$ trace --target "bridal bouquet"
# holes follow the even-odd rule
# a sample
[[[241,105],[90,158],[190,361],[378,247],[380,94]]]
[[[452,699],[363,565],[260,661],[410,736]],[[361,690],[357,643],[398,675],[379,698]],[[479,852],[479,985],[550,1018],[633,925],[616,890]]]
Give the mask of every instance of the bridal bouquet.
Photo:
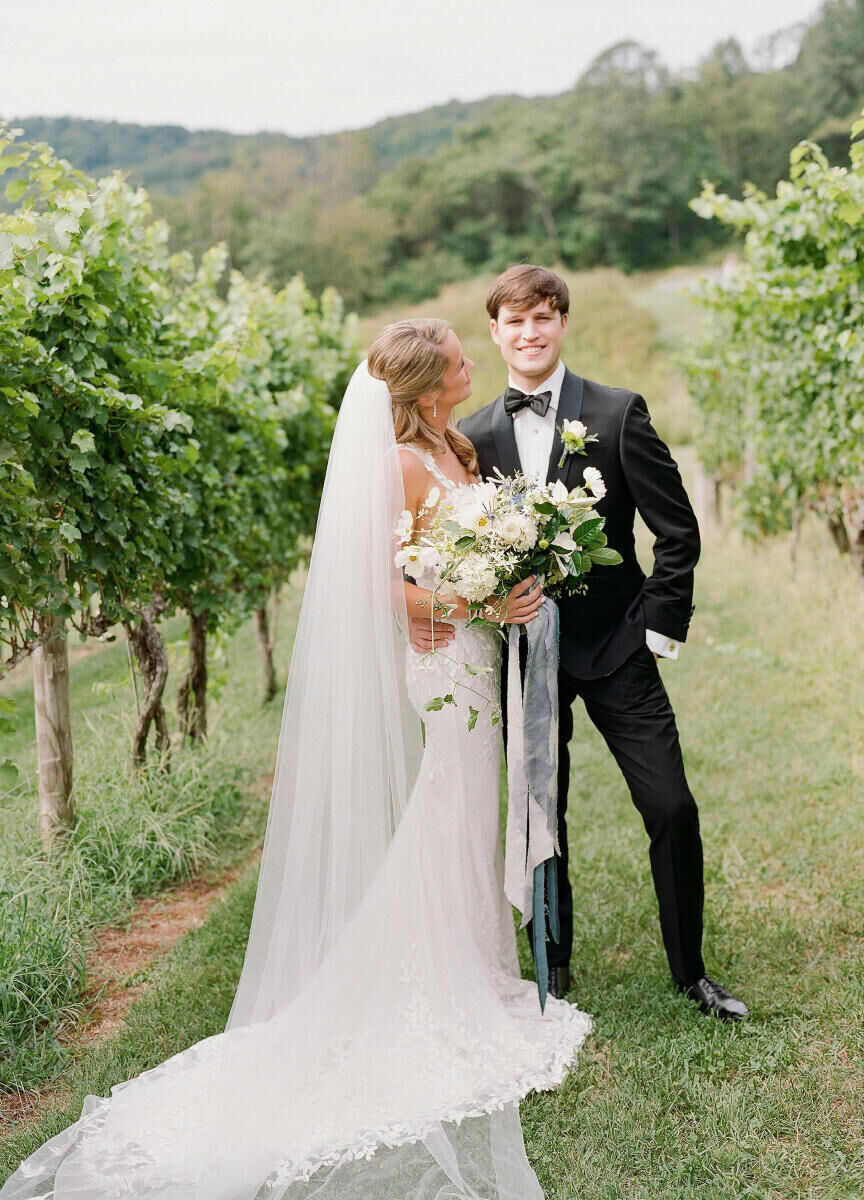
[[[472,624],[498,623],[493,597],[505,598],[514,585],[531,574],[542,577],[545,594],[551,598],[584,590],[584,578],[594,565],[620,564],[622,557],[605,543],[604,520],[593,509],[606,490],[599,470],[587,467],[583,476],[585,486],[570,490],[560,481],[549,484],[518,474],[458,488],[438,506],[438,489],[433,489],[419,515],[430,518],[426,527],[415,528],[409,512],[403,513],[395,533],[401,544],[394,565],[417,574],[431,569],[437,580],[433,595],[436,609],[459,596],[467,602]]]

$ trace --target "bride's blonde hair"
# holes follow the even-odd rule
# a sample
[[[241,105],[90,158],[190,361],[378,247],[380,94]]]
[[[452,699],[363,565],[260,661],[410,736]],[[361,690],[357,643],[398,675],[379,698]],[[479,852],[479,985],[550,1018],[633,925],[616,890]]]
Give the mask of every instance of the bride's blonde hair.
[[[370,374],[386,382],[391,398],[396,443],[415,443],[434,453],[444,452],[448,444],[469,473],[476,474],[478,469],[477,458],[472,443],[449,424],[443,434],[428,423],[417,401],[440,390],[448,364],[444,343],[451,327],[447,321],[435,318],[415,318],[399,321],[385,327],[374,340],[369,350],[367,362]]]

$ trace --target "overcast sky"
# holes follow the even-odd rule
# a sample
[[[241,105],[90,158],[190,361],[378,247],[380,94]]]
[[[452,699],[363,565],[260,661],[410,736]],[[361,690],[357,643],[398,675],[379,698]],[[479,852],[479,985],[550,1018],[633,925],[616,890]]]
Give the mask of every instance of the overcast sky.
[[[750,53],[764,36],[816,15],[820,4],[815,0],[520,0],[193,0],[0,0],[3,30],[0,46],[0,116],[68,115],[248,132],[265,129],[304,134],[365,126],[383,117],[417,110],[452,99],[471,100],[495,93],[550,94],[568,89],[596,54],[622,39],[635,39],[657,50],[671,67],[694,66],[718,40],[735,35]]]

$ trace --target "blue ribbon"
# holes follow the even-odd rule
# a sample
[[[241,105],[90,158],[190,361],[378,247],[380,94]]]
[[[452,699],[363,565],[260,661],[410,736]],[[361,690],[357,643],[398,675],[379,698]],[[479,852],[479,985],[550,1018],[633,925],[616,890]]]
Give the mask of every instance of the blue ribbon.
[[[508,717],[508,743],[514,720],[521,716],[521,737],[518,733],[512,744],[522,753],[508,753],[508,778],[510,785],[508,824],[508,852],[521,855],[521,867],[505,870],[505,880],[511,881],[510,897],[523,913],[523,925],[533,916],[533,946],[541,1010],[545,1009],[548,992],[547,914],[550,934],[557,943],[560,936],[555,852],[557,848],[558,686],[558,643],[559,625],[557,605],[547,597],[534,620],[523,627],[528,645],[526,668],[518,694],[512,680],[507,695],[521,704],[521,713],[511,712]],[[511,626],[510,669],[518,672],[518,627]],[[527,887],[519,900],[518,878],[533,870],[533,874],[524,880]],[[547,856],[538,861],[538,854]]]

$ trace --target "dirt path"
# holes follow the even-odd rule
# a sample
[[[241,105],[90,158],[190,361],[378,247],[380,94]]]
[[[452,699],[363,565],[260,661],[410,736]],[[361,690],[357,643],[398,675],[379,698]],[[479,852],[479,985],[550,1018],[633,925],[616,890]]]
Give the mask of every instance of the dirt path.
[[[156,896],[143,899],[135,907],[125,923],[95,931],[96,948],[87,956],[87,988],[83,998],[85,1017],[72,1028],[60,1034],[57,1040],[75,1052],[103,1042],[118,1030],[131,1006],[148,986],[147,969],[162,957],[186,934],[204,923],[212,907],[228,890],[248,867],[261,857],[257,847],[251,855],[216,879],[205,876],[168,888]],[[34,1116],[50,1102],[64,1098],[63,1084],[55,1084],[38,1090],[0,1096],[0,1136]]]

